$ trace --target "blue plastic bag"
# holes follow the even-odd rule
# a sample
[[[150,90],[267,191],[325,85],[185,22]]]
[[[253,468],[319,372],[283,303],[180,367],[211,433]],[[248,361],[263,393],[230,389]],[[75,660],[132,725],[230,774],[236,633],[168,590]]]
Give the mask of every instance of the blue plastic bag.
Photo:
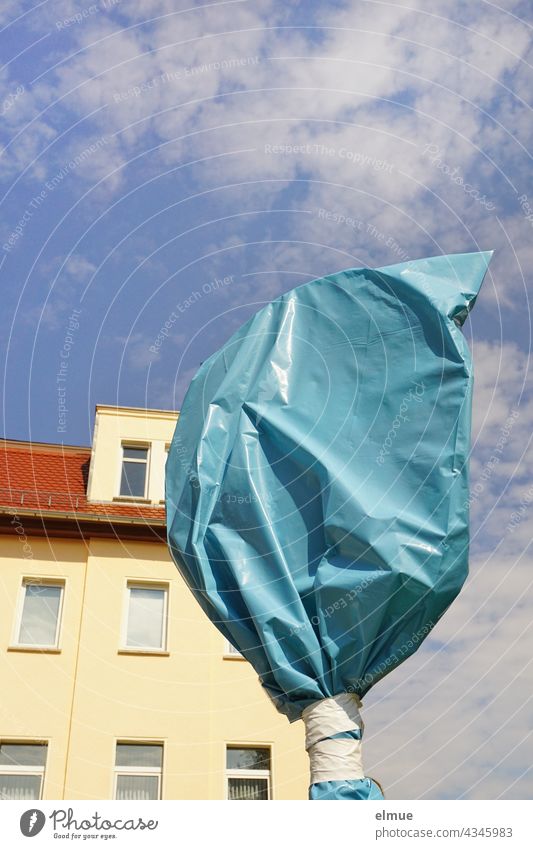
[[[473,304],[490,260],[490,252],[428,258],[377,269],[350,269],[302,285],[264,307],[200,368],[187,393],[172,442],[166,469],[167,538],[174,561],[204,611],[227,639],[248,659],[277,708],[293,722],[314,703],[347,692],[362,698],[368,689],[415,651],[459,592],[468,570],[468,457],[470,442],[472,370],[469,350],[460,328]],[[315,783],[310,798],[380,798],[381,794],[368,779]],[[354,723],[350,733],[361,736],[362,728]]]

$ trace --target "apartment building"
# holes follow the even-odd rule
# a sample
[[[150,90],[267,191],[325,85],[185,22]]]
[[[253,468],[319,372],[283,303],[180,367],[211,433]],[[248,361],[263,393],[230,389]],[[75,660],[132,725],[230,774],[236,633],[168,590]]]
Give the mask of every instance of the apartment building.
[[[92,448],[2,440],[0,455],[0,799],[306,799],[308,767],[302,723],[289,724],[271,705],[250,666],[208,621],[192,597],[171,560],[166,545],[164,498],[164,465],[177,418],[177,412],[98,405],[96,411]]]

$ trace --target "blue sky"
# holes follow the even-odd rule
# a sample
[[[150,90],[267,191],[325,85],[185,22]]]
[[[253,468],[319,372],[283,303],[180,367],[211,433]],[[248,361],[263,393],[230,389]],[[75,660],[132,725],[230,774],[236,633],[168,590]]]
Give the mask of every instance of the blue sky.
[[[417,655],[367,697],[367,760],[393,797],[531,798],[533,790],[531,730],[530,599],[531,425],[529,285],[533,260],[533,193],[530,157],[531,28],[527,21],[530,3],[443,2],[360,0],[321,3],[237,0],[210,4],[165,0],[6,2],[0,11],[3,66],[0,75],[2,121],[0,255],[2,281],[3,431],[7,437],[89,445],[95,403],[178,408],[195,369],[259,306],[308,279],[346,267],[383,265],[427,255],[493,249],[496,254],[466,331],[476,363],[472,473],[472,575],[467,588]],[[66,390],[66,411],[59,420],[58,385]],[[56,377],[67,360],[61,385]],[[166,337],[165,323],[176,314]]]

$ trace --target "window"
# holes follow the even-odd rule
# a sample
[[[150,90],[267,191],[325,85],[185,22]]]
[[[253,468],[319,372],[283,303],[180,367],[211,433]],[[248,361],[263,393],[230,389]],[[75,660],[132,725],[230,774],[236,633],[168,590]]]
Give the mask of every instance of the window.
[[[39,646],[49,648],[57,648],[58,642],[64,584],[57,582],[43,582],[39,580],[24,579],[22,587],[22,598],[19,604],[19,610],[17,618],[15,644],[22,646]]]
[[[244,658],[241,652],[227,639],[225,642],[225,649],[224,653],[225,657],[240,658]]]
[[[270,767],[271,755],[269,747],[254,748],[250,747],[227,746],[226,757],[227,800],[267,800],[271,798],[270,787]]]
[[[43,781],[47,754],[47,745],[43,743],[24,744],[20,743],[2,742],[0,746],[0,800],[37,800],[41,798]]]
[[[115,765],[115,789],[114,798],[120,800],[157,800],[161,798],[161,785],[163,750],[162,744],[143,744],[117,743]]]
[[[160,503],[165,503],[166,487],[165,488],[166,470],[166,466],[168,459],[169,455],[170,445],[169,444],[165,444],[163,456],[162,482],[162,496],[160,499]]]
[[[124,497],[133,498],[145,498],[146,494],[148,455],[148,447],[134,446],[122,445],[122,465],[119,495]]]
[[[160,650],[166,650],[167,597],[168,592],[166,587],[143,584],[127,584],[127,604],[125,630],[123,641],[123,647],[131,649]]]

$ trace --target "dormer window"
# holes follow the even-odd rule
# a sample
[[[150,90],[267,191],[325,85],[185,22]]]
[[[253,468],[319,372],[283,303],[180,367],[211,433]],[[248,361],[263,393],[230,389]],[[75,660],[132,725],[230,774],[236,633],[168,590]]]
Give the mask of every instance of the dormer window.
[[[122,465],[119,496],[129,498],[146,498],[147,485],[148,453],[148,447],[144,446],[122,444]]]

